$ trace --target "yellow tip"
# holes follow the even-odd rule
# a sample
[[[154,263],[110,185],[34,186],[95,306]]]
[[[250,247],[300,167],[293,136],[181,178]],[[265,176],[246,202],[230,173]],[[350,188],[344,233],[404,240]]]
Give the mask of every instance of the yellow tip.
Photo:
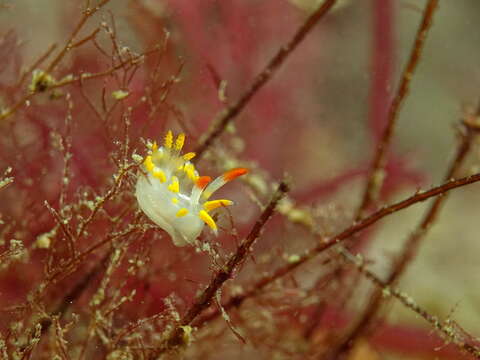
[[[152,172],[153,176],[158,179],[159,179],[161,183],[167,182],[166,181],[166,177],[164,173],[161,169],[157,168],[154,168]]]
[[[186,161],[188,161],[194,158],[197,155],[193,152],[189,152],[183,155],[183,159]]]
[[[152,172],[152,171],[154,168],[155,167],[151,156],[147,156],[144,161],[144,163],[143,163],[145,167],[148,172]]]
[[[175,142],[175,150],[180,151],[183,147],[185,139],[185,135],[186,134],[182,133],[180,134],[179,134]]]
[[[225,199],[219,199],[221,200],[217,200],[209,201],[205,202],[203,206],[206,211],[208,212],[220,207],[229,206],[233,204],[233,201]]]
[[[188,214],[188,210],[186,208],[182,208],[176,213],[176,217],[182,217]]]
[[[158,144],[156,142],[155,140],[151,146],[151,150],[154,152],[158,150]]]
[[[169,130],[166,135],[165,138],[164,145],[167,149],[171,149],[172,148],[173,140],[173,134],[171,130]]]
[[[183,168],[184,171],[187,175],[190,180],[195,181],[196,181],[197,177],[195,173],[195,168],[193,164],[185,164]]]
[[[169,190],[175,193],[178,193],[179,191],[179,185],[178,178],[174,176],[172,178],[172,182],[168,187]]]
[[[211,216],[205,210],[201,210],[198,215],[199,215],[200,219],[206,223],[214,232],[216,235],[217,231],[217,226],[215,222]]]
[[[171,199],[172,203],[174,204],[178,204],[179,200],[178,199],[174,197],[174,198]]]

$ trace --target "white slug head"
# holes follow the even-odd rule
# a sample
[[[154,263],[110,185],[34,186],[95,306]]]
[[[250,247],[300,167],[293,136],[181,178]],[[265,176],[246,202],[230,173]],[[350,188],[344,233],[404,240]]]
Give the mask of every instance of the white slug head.
[[[180,154],[185,140],[185,135],[180,133],[174,142],[173,132],[168,131],[163,146],[159,148],[155,142],[147,144],[149,151],[143,162],[143,170],[138,175],[136,187],[136,197],[142,211],[154,222],[171,236],[173,243],[177,246],[184,246],[192,243],[200,234],[206,223],[216,235],[218,231],[215,221],[210,215],[211,211],[220,207],[232,205],[232,201],[224,199],[209,201],[210,196],[223,185],[239,176],[248,173],[246,168],[236,168],[225,173],[213,181],[207,176],[200,176],[190,161],[196,154],[192,153]]]

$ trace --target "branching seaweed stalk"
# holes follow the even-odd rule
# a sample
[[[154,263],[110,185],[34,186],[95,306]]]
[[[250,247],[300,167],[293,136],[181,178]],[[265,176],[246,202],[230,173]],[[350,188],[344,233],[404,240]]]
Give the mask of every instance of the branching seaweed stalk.
[[[369,176],[361,204],[357,212],[357,220],[364,216],[365,212],[376,198],[382,186],[383,180],[385,176],[384,170],[390,145],[398,118],[400,113],[400,109],[406,98],[409,92],[411,81],[420,59],[428,33],[433,21],[433,17],[438,6],[438,0],[429,0],[423,13],[423,17],[415,38],[414,44],[410,54],[408,62],[403,72],[399,87],[389,109],[387,124],[379,143],[371,166]]]
[[[272,217],[279,202],[289,190],[289,186],[284,179],[279,185],[271,200],[254,225],[247,237],[241,243],[234,254],[230,258],[225,266],[217,272],[209,284],[182,318],[178,326],[169,335],[162,346],[158,350],[154,352],[150,359],[154,359],[167,350],[175,348],[184,343],[185,327],[190,325],[214,300],[217,293],[222,287],[227,280],[231,279],[234,273],[245,260],[251,251],[254,244],[259,237],[267,222]]]
[[[254,79],[250,86],[236,102],[228,106],[216,116],[209,131],[201,140],[195,151],[197,155],[198,160],[204,153],[224,131],[229,123],[241,112],[254,96],[272,77],[289,56],[293,52],[306,36],[314,27],[329,11],[335,4],[337,0],[325,0],[319,8],[308,17],[306,21],[302,24],[289,42],[280,48],[276,54],[269,62],[266,66]]]

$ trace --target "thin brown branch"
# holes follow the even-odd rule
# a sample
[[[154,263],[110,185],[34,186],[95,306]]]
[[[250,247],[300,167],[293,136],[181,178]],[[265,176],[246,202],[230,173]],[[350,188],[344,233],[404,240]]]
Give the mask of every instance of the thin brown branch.
[[[423,13],[422,21],[417,31],[413,47],[410,53],[408,62],[403,72],[400,84],[389,109],[387,124],[379,143],[369,172],[369,176],[361,204],[357,212],[357,220],[360,219],[375,200],[381,188],[384,177],[384,170],[390,145],[399,115],[401,106],[404,102],[409,92],[410,84],[422,53],[428,32],[431,27],[434,14],[438,6],[438,0],[429,0]]]
[[[43,54],[32,64],[29,67],[23,74],[15,86],[15,87],[19,87],[25,80],[41,63],[45,61],[56,48],[58,44],[52,44],[45,52],[44,54]]]
[[[254,79],[251,85],[237,101],[220,112],[213,121],[211,128],[205,136],[200,142],[195,150],[197,157],[197,161],[203,154],[224,131],[227,126],[245,107],[253,97],[272,77],[289,56],[293,52],[306,36],[314,27],[328,12],[336,2],[338,0],[325,0],[317,10],[310,15],[307,19],[299,28],[292,38],[286,45],[282,46],[266,66]]]
[[[145,57],[159,51],[159,50],[156,46],[155,48],[148,50],[143,53],[131,58],[121,62],[113,66],[106,70],[95,73],[85,73],[75,76],[68,76],[61,80],[49,86],[49,89],[53,89],[62,87],[78,82],[82,82],[98,78],[107,76],[112,74],[116,71],[126,67],[127,66],[134,66],[141,62]]]
[[[57,306],[54,311],[51,312],[52,316],[57,315],[61,320],[69,308],[84,292],[88,287],[97,274],[102,270],[111,254],[111,251],[108,251],[103,257],[84,277],[84,278],[77,282],[75,286],[69,291],[65,295],[62,299]],[[49,329],[52,323],[51,319],[47,319],[42,322],[42,334],[45,334]]]
[[[22,106],[29,103],[30,99],[34,96],[34,93],[28,93],[25,95],[18,101],[12,106],[7,108],[0,111],[0,120],[6,119],[7,118],[11,116]]]
[[[92,8],[88,7],[84,10],[82,17],[77,24],[66,42],[64,46],[57,55],[52,61],[47,68],[46,73],[52,73],[52,72],[64,57],[70,49],[74,46],[74,42],[76,37],[87,21],[93,15],[109,2],[111,0],[101,0],[97,5]]]
[[[480,359],[480,348],[475,344],[467,340],[463,336],[459,336],[454,327],[452,327],[448,321],[443,322],[437,317],[431,314],[419,305],[409,296],[405,293],[397,289],[392,288],[375,274],[366,268],[362,258],[351,254],[346,249],[340,252],[345,259],[355,265],[358,271],[361,273],[375,285],[381,289],[383,296],[391,296],[395,298],[406,307],[413,311],[425,320],[446,339],[445,340],[452,343],[462,351],[473,355],[476,359]]]
[[[447,194],[436,198],[431,205],[425,214],[422,220],[405,243],[403,251],[398,257],[393,266],[392,269],[385,282],[386,286],[390,286],[398,281],[405,271],[409,264],[415,257],[421,243],[436,220],[443,205],[448,198]],[[370,326],[373,320],[378,312],[383,301],[382,291],[378,288],[372,295],[368,304],[354,326],[344,335],[339,343],[331,352],[341,356],[350,350],[355,343],[365,332]],[[456,154],[444,177],[445,181],[452,179],[462,166],[471,148],[473,140],[479,129],[478,124],[473,124],[464,119],[463,126],[460,131],[461,140],[457,148]],[[480,112],[475,115],[480,115]]]
[[[34,301],[39,301],[40,299],[46,292],[49,287],[63,279],[76,270],[84,260],[96,250],[107,244],[112,243],[119,239],[127,237],[135,232],[140,231],[138,227],[139,226],[131,225],[122,231],[117,233],[112,233],[108,235],[103,239],[92,245],[82,252],[77,254],[76,257],[63,264],[60,268],[56,269],[50,274],[48,274],[45,280],[45,283],[38,287],[33,297]]]
[[[47,87],[50,90],[63,87],[67,85],[73,84],[108,76],[114,74],[118,70],[124,68],[128,65],[133,66],[142,61],[143,57],[158,51],[159,50],[155,48],[144,52],[144,53],[133,58],[120,63],[106,70],[90,74],[86,73],[76,76],[67,76]],[[36,92],[30,92],[26,94],[12,106],[0,111],[0,121],[11,116],[24,105],[29,103],[33,97],[38,93]]]
[[[89,41],[94,39],[100,30],[100,28],[97,28],[85,37],[83,39],[79,40],[71,45],[71,49],[72,48],[78,47]]]
[[[49,211],[53,216],[57,223],[60,227],[64,233],[67,244],[69,254],[69,258],[73,259],[76,255],[75,244],[75,240],[76,238],[72,231],[68,225],[67,219],[63,218],[58,213],[55,209],[51,207],[49,203],[45,200],[44,204]]]
[[[409,262],[414,258],[420,244],[420,243],[436,220],[438,216],[442,206],[449,196],[446,193],[445,195],[437,197],[428,210],[420,224],[406,243],[404,252],[397,261],[393,271],[389,278],[389,283],[393,283],[399,278],[406,268]],[[457,150],[456,155],[447,172],[444,178],[446,181],[455,177],[456,174],[463,164],[465,159],[471,148],[475,136],[478,132],[479,128],[474,128],[466,122],[464,122],[464,132],[461,134],[462,138]]]
[[[389,151],[400,113],[401,107],[409,93],[410,84],[420,59],[428,32],[432,24],[433,16],[438,5],[438,0],[429,0],[423,12],[422,20],[418,28],[408,61],[403,72],[398,88],[388,110],[387,119],[387,123],[379,140],[369,172],[367,183],[365,187],[361,203],[356,213],[355,217],[357,221],[365,216],[370,207],[375,203],[382,188],[384,179],[386,175],[385,170]],[[340,343],[344,343],[348,348],[353,342],[343,342],[341,339]],[[344,278],[345,271],[340,271],[338,276]],[[335,353],[335,348],[330,352]],[[341,345],[342,349],[345,346]]]
[[[254,296],[262,290],[262,289],[276,280],[290,273],[302,265],[328,249],[357,234],[385,217],[418,203],[439,195],[443,195],[447,192],[460,187],[480,181],[480,172],[473,175],[458,179],[448,181],[439,186],[430,189],[426,191],[419,191],[410,197],[388,206],[382,208],[365,218],[355,223],[331,238],[326,238],[320,237],[319,244],[315,247],[306,251],[295,262],[291,262],[279,268],[272,273],[261,278],[240,295],[233,297],[222,306],[227,310],[233,307],[237,307],[241,305],[243,301]],[[202,324],[214,319],[220,314],[216,311],[202,319]]]
[[[238,340],[244,344],[246,344],[246,340],[245,339],[235,327],[233,323],[230,318],[230,317],[221,304],[221,291],[217,291],[216,295],[214,299],[216,305],[228,327],[230,330]]]
[[[61,150],[63,154],[64,166],[63,165],[62,177],[60,183],[60,189],[59,206],[61,215],[63,211],[62,209],[64,205],[67,194],[67,187],[71,180],[70,165],[71,160],[72,156],[71,151],[71,128],[72,118],[73,102],[69,93],[66,96],[67,109],[67,113],[65,119],[65,135],[60,137],[61,141]]]
[[[55,341],[57,356],[61,358],[63,360],[69,360],[70,356],[68,355],[67,342],[64,338],[64,336],[65,330],[61,327],[60,320],[56,315],[53,319],[54,328],[55,336]]]
[[[83,15],[77,24],[63,47],[54,59],[50,62],[45,71],[46,74],[51,74],[66,55],[72,48],[79,45],[74,43],[76,37],[89,18],[92,16],[111,0],[101,0],[97,5],[92,8],[88,7],[84,10]],[[37,92],[27,92],[24,96],[10,107],[8,107],[0,112],[0,121],[11,116],[20,108],[25,104],[27,104],[34,96]],[[47,51],[36,63],[40,63],[46,59],[56,47],[58,45],[54,44]],[[96,32],[95,32],[86,38],[94,39]],[[19,84],[24,81],[24,76],[20,79]],[[35,68],[31,68],[26,74],[32,71]],[[56,87],[66,85],[62,83],[60,86],[58,83]],[[81,43],[84,40],[80,40]]]
[[[286,181],[282,181],[279,185],[271,200],[256,222],[248,235],[242,242],[223,268],[218,271],[209,284],[193,304],[180,321],[178,326],[173,330],[157,351],[155,351],[151,359],[156,358],[164,352],[177,347],[184,343],[185,327],[190,325],[214,300],[217,293],[226,281],[232,278],[234,273],[246,259],[251,252],[253,245],[259,237],[267,222],[272,217],[279,202],[286,194],[289,190],[289,186]]]
[[[164,317],[164,313],[158,313],[151,316],[145,318],[139,319],[132,323],[130,323],[118,332],[118,333],[112,341],[113,345],[114,349],[120,341],[125,337],[133,332],[133,331],[147,323],[152,322],[160,318]]]
[[[97,109],[88,95],[85,91],[84,85],[83,83],[83,79],[80,78],[79,85],[79,92],[86,104],[99,120],[103,123],[105,120]]]
[[[129,164],[131,165],[126,165],[120,169],[119,173],[115,175],[115,181],[112,187],[108,190],[104,196],[97,198],[92,210],[90,214],[86,219],[82,221],[80,225],[78,226],[77,237],[81,237],[88,226],[93,220],[96,215],[101,208],[103,208],[104,204],[109,201],[112,197],[116,195],[120,188],[122,187],[124,178],[127,174],[138,166],[137,164]]]
[[[32,298],[38,301],[50,286],[64,278],[76,270],[83,260],[88,256],[101,247],[116,240],[127,236],[139,230],[137,223],[132,223],[120,232],[111,232],[103,239],[93,244],[82,252],[77,253],[60,266],[50,271],[47,276],[42,285],[38,287]],[[138,166],[137,164],[131,164],[121,168],[119,172],[114,176],[114,183],[110,189],[106,192],[104,196],[97,197],[95,203],[91,212],[87,218],[81,221],[75,234],[71,235],[77,239],[82,237],[86,229],[93,220],[97,214],[110,199],[116,195],[124,182],[124,178],[130,171]],[[62,226],[62,220],[56,212],[52,208],[47,205],[51,210],[60,226]],[[65,235],[67,230],[69,234],[72,234],[71,229],[64,229]]]

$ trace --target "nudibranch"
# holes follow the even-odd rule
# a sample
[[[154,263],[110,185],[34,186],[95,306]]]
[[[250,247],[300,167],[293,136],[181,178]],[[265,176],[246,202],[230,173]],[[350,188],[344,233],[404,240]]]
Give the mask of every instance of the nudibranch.
[[[184,246],[192,243],[200,234],[205,224],[217,235],[218,231],[217,224],[209,213],[218,208],[233,205],[232,201],[227,199],[209,200],[212,194],[228,182],[248,172],[246,168],[236,168],[226,172],[212,181],[209,176],[200,176],[194,165],[190,160],[195,157],[195,153],[189,152],[182,155],[181,151],[185,141],[185,134],[181,133],[174,139],[172,131],[167,131],[163,146],[159,147],[156,142],[147,142],[148,154],[143,160],[142,169],[139,173],[136,185],[136,197],[141,209],[150,219],[171,236],[173,243],[177,246]]]

